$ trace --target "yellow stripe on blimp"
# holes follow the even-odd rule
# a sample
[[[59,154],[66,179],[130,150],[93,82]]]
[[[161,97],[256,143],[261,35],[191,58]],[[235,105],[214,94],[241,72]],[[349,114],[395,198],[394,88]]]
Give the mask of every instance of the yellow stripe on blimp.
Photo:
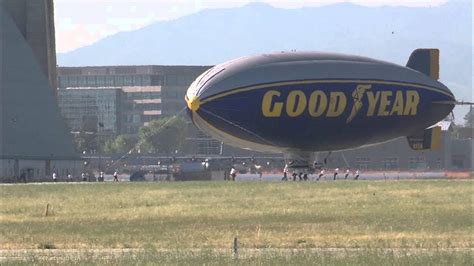
[[[386,81],[372,80],[305,80],[303,81],[295,81],[274,83],[270,83],[241,88],[230,91],[212,96],[208,98],[204,99],[199,102],[199,105],[209,102],[213,100],[234,94],[254,90],[270,87],[291,85],[312,84],[342,83],[350,83],[369,84],[367,83],[378,84],[408,86],[412,87],[425,89],[441,93],[446,95],[452,98],[454,96],[447,92],[437,88],[416,84],[411,83],[399,82]]]

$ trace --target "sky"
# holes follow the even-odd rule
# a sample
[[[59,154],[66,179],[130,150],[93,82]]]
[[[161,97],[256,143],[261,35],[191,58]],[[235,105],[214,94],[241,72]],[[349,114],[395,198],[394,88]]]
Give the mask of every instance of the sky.
[[[424,7],[435,6],[445,3],[449,0],[351,0],[347,1],[341,0],[307,0],[303,1],[293,0],[261,0],[257,1],[247,0],[144,0],[54,0],[55,8],[56,46],[59,53],[67,52],[93,43],[105,37],[121,31],[129,31],[139,29],[156,21],[171,20],[209,8],[229,8],[242,6],[252,2],[263,2],[279,8],[289,8],[312,7],[344,2],[349,2],[366,6],[381,6],[385,5],[396,6]]]

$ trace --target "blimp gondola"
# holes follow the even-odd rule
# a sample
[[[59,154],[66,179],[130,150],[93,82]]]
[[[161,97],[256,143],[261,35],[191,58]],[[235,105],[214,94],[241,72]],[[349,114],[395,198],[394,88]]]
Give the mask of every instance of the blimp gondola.
[[[286,159],[296,167],[311,167],[315,152],[334,151],[349,149],[383,142],[405,136],[411,148],[418,150],[436,149],[440,142],[440,127],[430,127],[450,114],[456,103],[453,93],[439,81],[439,49],[417,49],[411,55],[406,66],[399,65],[365,57],[339,54],[312,52],[281,52],[240,58],[215,66],[197,78],[188,88],[185,98],[192,121],[201,130],[224,143],[241,148],[259,151],[284,153]]]

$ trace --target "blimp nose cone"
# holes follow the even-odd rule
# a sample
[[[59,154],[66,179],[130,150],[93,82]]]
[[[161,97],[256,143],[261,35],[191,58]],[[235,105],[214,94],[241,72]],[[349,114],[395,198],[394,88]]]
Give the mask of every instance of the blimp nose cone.
[[[192,111],[195,112],[199,109],[201,104],[200,99],[196,96],[192,96],[190,99],[186,98],[188,108]]]

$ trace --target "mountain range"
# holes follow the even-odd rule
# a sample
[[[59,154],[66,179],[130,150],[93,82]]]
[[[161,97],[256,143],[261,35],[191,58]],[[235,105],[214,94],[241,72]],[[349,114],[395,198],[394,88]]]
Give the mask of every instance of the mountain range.
[[[317,7],[308,7],[296,9],[279,9],[263,3],[253,3],[239,8],[217,9],[208,9],[170,21],[158,21],[138,30],[118,33],[100,40],[95,43],[64,54],[58,54],[58,65],[63,66],[102,65],[141,65],[146,64],[169,65],[212,65],[241,56],[273,51],[292,50],[309,50],[335,52],[365,56],[388,61],[404,65],[413,49],[424,47],[435,47],[441,50],[441,63],[440,70],[441,80],[457,94],[460,99],[470,100],[472,96],[472,54],[472,2],[463,0],[453,0],[442,5],[434,7],[369,7],[346,3]]]

